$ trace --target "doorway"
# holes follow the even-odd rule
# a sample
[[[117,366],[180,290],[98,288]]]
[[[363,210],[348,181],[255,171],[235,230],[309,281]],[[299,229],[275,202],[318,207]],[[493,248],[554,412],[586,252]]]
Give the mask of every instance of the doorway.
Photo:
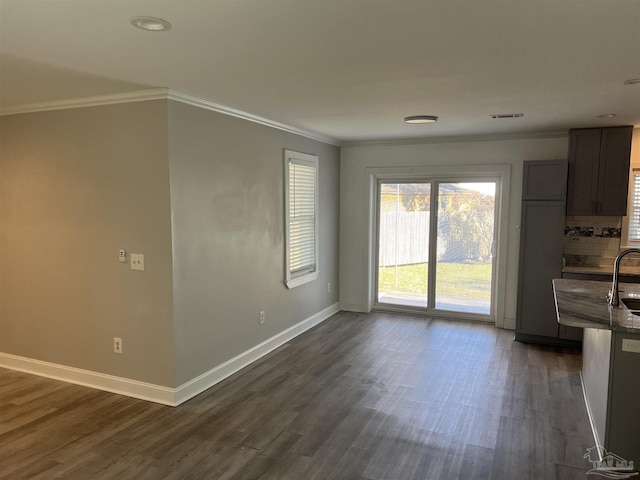
[[[434,312],[463,314],[489,320],[493,314],[494,292],[496,217],[496,179],[481,179],[448,178],[444,181],[438,179],[414,181],[379,181],[377,190],[378,220],[376,280],[376,305],[384,308],[422,310]]]

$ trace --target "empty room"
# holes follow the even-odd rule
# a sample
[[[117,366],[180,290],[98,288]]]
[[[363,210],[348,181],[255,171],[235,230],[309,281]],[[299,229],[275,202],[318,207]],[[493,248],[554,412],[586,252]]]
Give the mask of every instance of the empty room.
[[[0,0],[0,480],[356,479],[375,480],[565,480],[637,477],[640,460],[640,79],[640,1],[555,0]]]

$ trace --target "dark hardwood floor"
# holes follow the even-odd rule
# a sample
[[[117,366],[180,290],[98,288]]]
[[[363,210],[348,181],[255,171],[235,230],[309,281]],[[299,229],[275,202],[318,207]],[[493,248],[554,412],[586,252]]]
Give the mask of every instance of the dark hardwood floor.
[[[434,479],[559,480],[586,479],[585,450],[593,444],[579,379],[580,352],[515,343],[511,332],[485,325],[379,313],[366,314],[340,313],[177,409],[0,368],[0,479],[158,480],[197,479]]]

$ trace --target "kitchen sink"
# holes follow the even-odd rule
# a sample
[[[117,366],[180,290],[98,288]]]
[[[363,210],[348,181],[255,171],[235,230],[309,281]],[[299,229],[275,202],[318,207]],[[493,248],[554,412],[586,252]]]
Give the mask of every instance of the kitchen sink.
[[[621,298],[620,301],[630,310],[636,315],[640,315],[640,298]]]

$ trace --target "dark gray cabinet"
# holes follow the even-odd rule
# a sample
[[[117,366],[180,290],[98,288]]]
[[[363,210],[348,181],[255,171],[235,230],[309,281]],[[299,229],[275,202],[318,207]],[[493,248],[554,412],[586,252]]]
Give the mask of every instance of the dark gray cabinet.
[[[586,328],[584,334],[582,377],[583,389],[593,428],[598,444],[623,458],[635,461],[636,465],[640,456],[640,443],[637,435],[640,430],[640,418],[637,414],[640,391],[638,376],[640,369],[640,354],[623,350],[623,341],[640,341],[640,335],[628,332]]]
[[[565,202],[566,198],[567,172],[567,163],[563,160],[552,160],[548,161],[529,161],[524,163],[523,174],[523,187],[522,200],[557,200]]]
[[[580,129],[570,129],[569,164],[569,176],[567,198],[567,215],[602,215],[621,216],[626,215],[630,157],[633,126]]]
[[[521,215],[521,228],[517,311],[516,316],[516,340],[530,342],[564,345],[577,344],[581,337],[581,330],[558,325],[552,286],[552,279],[562,277],[562,264],[565,218],[565,193],[567,162],[563,160],[558,161],[533,161],[524,163],[523,182],[523,197]]]

